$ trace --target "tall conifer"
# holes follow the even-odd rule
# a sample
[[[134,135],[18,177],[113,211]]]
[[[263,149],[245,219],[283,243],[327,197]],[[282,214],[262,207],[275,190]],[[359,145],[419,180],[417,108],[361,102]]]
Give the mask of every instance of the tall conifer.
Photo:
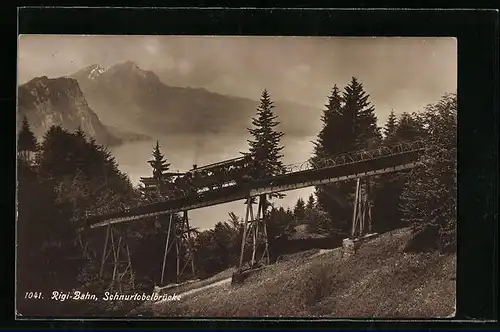
[[[153,159],[148,161],[148,162],[152,168],[153,178],[155,180],[157,187],[157,191],[160,195],[163,191],[164,183],[164,178],[163,173],[169,169],[170,165],[166,160],[160,150],[159,142],[157,141],[156,145],[152,153]]]
[[[253,128],[248,129],[253,138],[252,140],[248,140],[249,146],[249,153],[255,158],[257,165],[253,176],[259,178],[269,177],[281,174],[286,170],[281,160],[282,156],[281,151],[284,147],[279,144],[284,134],[276,129],[279,124],[277,117],[273,111],[274,105],[267,90],[263,90],[260,103],[257,109],[257,113],[256,117],[252,119]],[[283,197],[282,194],[268,195],[271,197]]]
[[[315,143],[314,155],[311,159],[312,163],[318,168],[322,167],[321,159],[326,158],[333,158],[340,154],[357,150],[370,148],[379,144],[381,137],[373,107],[369,100],[369,96],[365,91],[362,84],[357,78],[353,77],[342,93],[335,85],[322,116],[323,127],[318,135],[318,139]],[[344,200],[352,201],[354,194],[354,181],[330,184],[316,187],[316,194],[319,207],[327,212],[335,228],[345,232],[349,232],[352,209],[343,204]]]
[[[373,147],[378,144],[381,137],[380,130],[377,126],[377,120],[374,107],[369,100],[370,95],[366,93],[362,84],[356,77],[352,77],[351,81],[345,88],[342,97],[344,103],[343,112],[346,118],[345,122],[352,132],[351,141],[349,145],[350,150],[353,150]]]
[[[386,124],[384,130],[384,140],[387,141],[391,140],[394,135],[396,131],[397,125],[397,119],[394,110],[392,109],[390,113]]]
[[[31,129],[26,116],[24,116],[22,122],[22,126],[18,138],[18,150],[22,158],[25,160],[29,159],[31,154],[37,151],[37,141]]]

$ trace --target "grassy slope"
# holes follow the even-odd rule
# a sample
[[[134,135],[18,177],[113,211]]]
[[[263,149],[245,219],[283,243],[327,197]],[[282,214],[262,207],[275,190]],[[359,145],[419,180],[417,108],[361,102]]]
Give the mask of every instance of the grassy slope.
[[[172,294],[174,291],[176,294],[180,294],[189,291],[193,289],[200,288],[206,286],[231,277],[235,269],[233,268],[229,268],[209,278],[197,281],[190,283],[181,284],[178,286],[170,288],[165,288],[160,290],[159,294]]]
[[[271,317],[286,316],[381,317],[443,317],[454,313],[455,295],[455,268],[456,256],[433,253],[410,254],[402,252],[410,236],[410,230],[401,229],[380,236],[362,245],[355,257],[348,260],[342,260],[340,248],[316,256],[303,254],[291,259],[270,266],[246,280],[244,284],[238,287],[227,285],[212,288],[184,297],[178,302],[167,302],[153,305],[147,315],[160,316],[209,316],[230,317],[267,316]]]

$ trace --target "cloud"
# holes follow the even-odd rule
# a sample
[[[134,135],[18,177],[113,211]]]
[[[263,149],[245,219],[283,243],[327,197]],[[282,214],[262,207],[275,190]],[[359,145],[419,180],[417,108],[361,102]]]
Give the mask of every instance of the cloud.
[[[177,64],[178,71],[179,71],[181,75],[187,75],[191,72],[193,68],[192,64],[188,61],[184,59],[180,59]]]
[[[311,67],[308,65],[303,64],[296,66],[289,72],[285,75],[285,79],[289,80],[295,84],[304,85],[305,82],[311,71]]]

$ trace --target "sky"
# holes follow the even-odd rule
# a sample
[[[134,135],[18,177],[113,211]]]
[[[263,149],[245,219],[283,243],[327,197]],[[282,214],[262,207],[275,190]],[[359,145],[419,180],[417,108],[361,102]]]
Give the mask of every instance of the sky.
[[[202,87],[210,91],[258,100],[263,88],[267,89],[274,100],[287,100],[322,109],[335,83],[342,89],[354,75],[361,81],[374,106],[380,125],[386,122],[390,110],[394,110],[397,114],[422,110],[425,105],[437,102],[444,93],[457,91],[457,42],[455,38],[339,37],[275,37],[165,36],[85,36],[63,35],[22,35],[18,41],[18,84],[39,76],[57,77],[71,74],[91,64],[98,64],[106,68],[120,62],[133,61],[142,69],[154,71],[166,85]],[[116,151],[117,162],[135,179],[147,175],[143,164],[140,169],[135,164],[137,155],[149,156],[151,147],[147,143],[135,147],[132,154],[130,147],[123,147]],[[227,213],[233,209],[243,210],[243,205],[239,201],[230,206],[221,206],[193,211],[193,225],[202,229],[212,227],[217,220],[227,220]],[[313,148],[309,141],[315,137],[305,137],[285,150],[286,160],[293,162],[305,161]],[[309,188],[301,191],[290,192],[282,205],[290,207],[298,197],[308,196],[313,190]]]
[[[63,35],[24,35],[19,38],[18,82],[22,83],[36,76],[56,77],[70,74],[90,64],[99,64],[105,67],[128,60],[134,61],[143,69],[155,71],[167,85],[204,87],[211,91],[255,99],[259,98],[264,85],[276,100],[288,100],[316,107],[323,107],[334,84],[343,88],[354,75],[361,80],[369,94],[381,121],[385,120],[391,109],[398,113],[417,110],[429,103],[436,101],[443,93],[456,91],[457,82],[457,43],[455,38],[435,37],[430,38],[366,37],[254,37],[238,36],[230,37],[208,36],[85,36]]]

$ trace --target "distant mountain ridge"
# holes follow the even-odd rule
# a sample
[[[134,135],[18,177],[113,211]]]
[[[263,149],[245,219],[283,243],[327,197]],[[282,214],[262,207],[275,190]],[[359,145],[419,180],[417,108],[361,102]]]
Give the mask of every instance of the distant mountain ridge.
[[[19,114],[18,121],[19,123],[25,115],[35,135],[41,138],[52,125],[58,125],[70,131],[74,131],[79,127],[89,136],[94,137],[99,144],[116,145],[121,143],[121,140],[110,133],[106,127],[101,123],[98,116],[89,106],[76,80],[64,77],[58,78],[49,78],[45,76],[35,78],[18,87],[18,110]]]
[[[49,128],[53,125],[59,125],[65,129],[71,131],[75,131],[79,126],[90,137],[95,138],[98,143],[110,146],[118,145],[127,141],[150,140],[149,136],[135,133],[118,128],[103,125],[98,116],[89,106],[87,101],[83,93],[80,88],[77,80],[65,77],[55,78],[50,78],[44,76],[33,79],[18,87],[18,127],[24,116],[27,116],[28,120],[33,131],[37,137],[42,137]]]
[[[246,133],[246,129],[255,115],[260,96],[253,100],[214,93],[202,88],[174,87],[164,84],[154,72],[141,69],[133,61],[126,61],[106,69],[97,64],[88,66],[69,76],[77,80],[90,106],[99,116],[103,123],[149,134],[239,134]],[[309,136],[317,134],[317,128],[309,121],[303,121],[312,117],[320,119],[320,110],[290,102],[277,102],[275,104],[275,113],[281,122],[280,128],[286,135]]]

